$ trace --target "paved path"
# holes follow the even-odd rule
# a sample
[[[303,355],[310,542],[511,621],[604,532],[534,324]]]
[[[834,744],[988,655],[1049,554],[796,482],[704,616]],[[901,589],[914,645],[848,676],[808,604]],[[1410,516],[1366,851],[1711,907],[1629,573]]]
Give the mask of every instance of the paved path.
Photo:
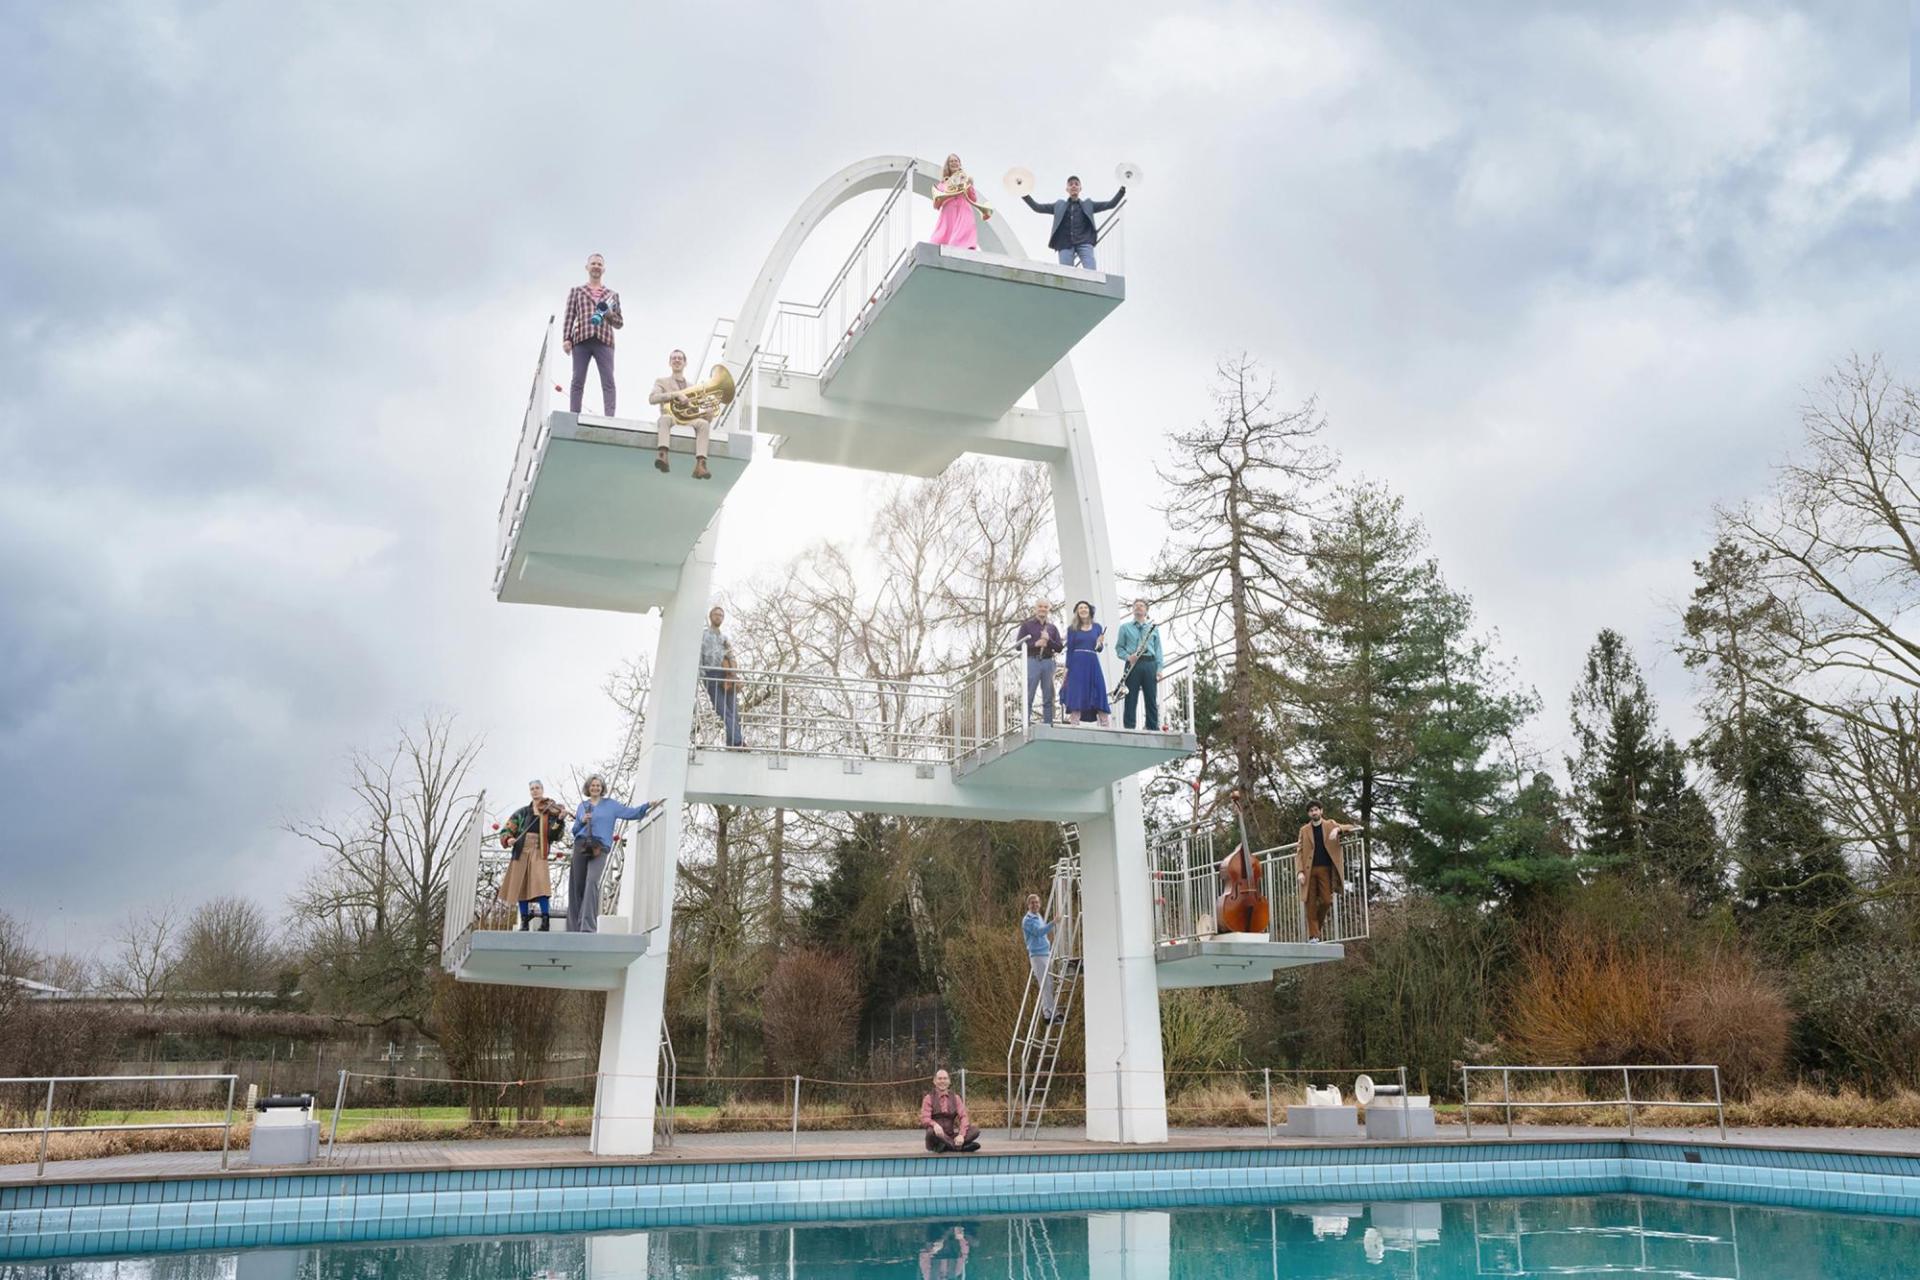
[[[360,1172],[431,1169],[512,1168],[563,1165],[756,1161],[792,1158],[797,1150],[791,1134],[682,1134],[674,1145],[647,1157],[598,1157],[587,1152],[582,1137],[339,1144],[332,1168]],[[137,1153],[96,1159],[49,1162],[44,1181],[75,1182],[141,1180],[219,1176],[219,1152]],[[1920,1156],[1920,1130],[1747,1128],[1727,1131],[1730,1144]],[[922,1151],[917,1132],[904,1131],[802,1132],[796,1147],[800,1158],[931,1157]],[[1175,1129],[1166,1150],[1357,1145],[1349,1141],[1276,1138],[1268,1141],[1259,1129],[1195,1129]],[[1039,1140],[1013,1142],[989,1132],[985,1148],[990,1153],[1083,1154],[1092,1151],[1142,1150],[1086,1141],[1080,1129],[1047,1129]],[[1622,1128],[1515,1125],[1515,1141],[1619,1140],[1628,1136]],[[1716,1130],[1706,1127],[1642,1129],[1640,1139],[1698,1144],[1719,1142]],[[36,1184],[34,1164],[0,1166],[0,1185]],[[245,1151],[234,1152],[230,1171],[237,1174],[307,1173],[323,1168],[249,1170]],[[1505,1142],[1503,1126],[1476,1125],[1473,1142]],[[1436,1142],[1447,1144],[1469,1141],[1460,1125],[1442,1125]]]

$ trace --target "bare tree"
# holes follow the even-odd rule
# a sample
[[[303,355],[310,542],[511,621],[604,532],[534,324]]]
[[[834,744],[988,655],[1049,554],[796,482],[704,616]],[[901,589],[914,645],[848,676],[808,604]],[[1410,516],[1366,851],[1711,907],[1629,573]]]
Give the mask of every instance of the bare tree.
[[[1174,602],[1197,617],[1212,654],[1226,662],[1219,726],[1231,749],[1237,782],[1246,787],[1259,775],[1256,744],[1260,719],[1273,694],[1272,663],[1305,603],[1293,587],[1324,507],[1323,487],[1333,474],[1336,460],[1319,439],[1326,423],[1313,399],[1291,408],[1282,407],[1271,376],[1249,357],[1224,360],[1217,370],[1214,419],[1194,429],[1173,434],[1174,464],[1159,474],[1170,492],[1164,508],[1171,537],[1144,583],[1160,600]]]
[[[1722,536],[1752,557],[1750,616],[1764,624],[1748,627],[1742,648],[1713,653],[1742,691],[1758,689],[1806,709],[1832,747],[1822,754],[1829,797],[1851,843],[1870,854],[1878,873],[1874,894],[1920,904],[1920,771],[1915,767],[1913,735],[1920,713],[1920,634],[1914,622],[1920,603],[1920,392],[1896,383],[1878,358],[1854,357],[1837,368],[1803,410],[1803,452],[1780,468],[1772,490],[1764,499],[1719,513]]]
[[[168,901],[132,911],[121,920],[114,937],[115,951],[103,976],[106,989],[137,999],[145,1011],[151,1012],[161,1004],[172,987],[178,963],[179,910]]]
[[[235,895],[209,900],[194,911],[185,924],[179,950],[177,980],[179,991],[217,1000],[223,996],[260,993],[272,990],[277,961],[268,918],[258,903]]]
[[[356,752],[350,759],[349,799],[343,816],[295,823],[287,829],[321,849],[326,860],[293,898],[293,912],[307,951],[308,988],[343,1013],[382,1021],[398,1019],[424,1026],[431,1001],[430,979],[445,909],[446,876],[461,823],[476,800],[466,782],[481,744],[479,738],[455,739],[453,716],[429,711],[414,725],[401,727],[394,745],[382,753]]]

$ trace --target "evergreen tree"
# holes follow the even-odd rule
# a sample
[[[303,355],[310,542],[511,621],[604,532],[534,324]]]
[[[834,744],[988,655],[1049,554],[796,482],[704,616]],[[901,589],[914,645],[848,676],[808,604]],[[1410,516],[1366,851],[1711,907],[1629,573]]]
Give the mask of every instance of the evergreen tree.
[[[1568,760],[1588,856],[1604,867],[1620,870],[1642,881],[1666,883],[1686,893],[1695,910],[1702,913],[1723,895],[1724,857],[1712,813],[1686,776],[1684,753],[1658,728],[1656,708],[1637,662],[1620,633],[1603,628],[1587,656],[1583,679],[1571,697],[1571,718],[1577,754]]]
[[[1851,932],[1858,919],[1846,909],[1856,888],[1844,854],[1813,791],[1812,774],[1823,749],[1804,705],[1777,694],[1770,681],[1778,666],[1770,640],[1784,629],[1783,608],[1762,582],[1759,558],[1725,538],[1694,566],[1698,584],[1683,618],[1682,658],[1704,679],[1700,708],[1707,725],[1692,746],[1713,777],[1732,832],[1737,918],[1772,955],[1787,956],[1818,939],[1830,943]]]

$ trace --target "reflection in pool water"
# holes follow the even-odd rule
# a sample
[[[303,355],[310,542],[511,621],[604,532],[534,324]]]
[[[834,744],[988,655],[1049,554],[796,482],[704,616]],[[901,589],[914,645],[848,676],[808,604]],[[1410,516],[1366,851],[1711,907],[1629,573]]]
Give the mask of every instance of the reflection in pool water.
[[[704,1228],[189,1253],[140,1258],[0,1264],[0,1280],[703,1280],[791,1277],[956,1280],[1307,1280],[1319,1277],[1641,1276],[1741,1280],[1853,1280],[1920,1276],[1920,1220],[1877,1218],[1633,1196],[1327,1204],[752,1228]]]

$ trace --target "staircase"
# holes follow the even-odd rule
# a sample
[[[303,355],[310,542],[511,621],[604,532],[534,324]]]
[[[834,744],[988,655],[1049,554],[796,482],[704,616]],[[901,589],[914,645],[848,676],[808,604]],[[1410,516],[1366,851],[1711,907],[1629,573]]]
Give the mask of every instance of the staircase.
[[[1046,918],[1057,921],[1048,971],[1057,1017],[1050,1022],[1043,1016],[1040,984],[1029,971],[1008,1055],[1008,1137],[1038,1138],[1059,1053],[1077,995],[1082,968],[1080,942],[1080,869],[1077,825],[1061,824],[1066,853],[1055,863],[1052,887],[1045,908]]]

